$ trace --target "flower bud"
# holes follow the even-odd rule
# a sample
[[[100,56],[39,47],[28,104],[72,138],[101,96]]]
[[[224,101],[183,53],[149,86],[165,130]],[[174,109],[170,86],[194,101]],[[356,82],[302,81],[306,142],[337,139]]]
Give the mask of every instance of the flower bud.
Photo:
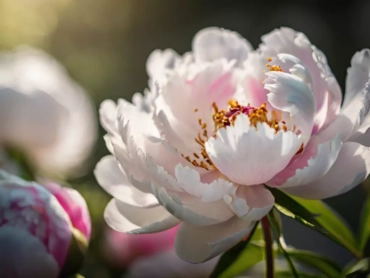
[[[69,270],[62,272],[72,274],[72,269],[67,263],[67,257],[73,255],[75,259],[76,249],[80,254],[86,246],[90,235],[91,226],[86,204],[80,195],[74,190],[61,188],[55,184],[52,191],[34,182],[29,182],[8,174],[0,169],[0,244],[1,248],[0,257],[0,278],[17,278],[28,277],[49,278],[58,277],[64,267]],[[77,221],[77,214],[81,214],[81,220]],[[77,271],[77,264],[73,267],[73,271]],[[79,248],[74,247],[78,243]],[[81,260],[84,257],[80,255]]]

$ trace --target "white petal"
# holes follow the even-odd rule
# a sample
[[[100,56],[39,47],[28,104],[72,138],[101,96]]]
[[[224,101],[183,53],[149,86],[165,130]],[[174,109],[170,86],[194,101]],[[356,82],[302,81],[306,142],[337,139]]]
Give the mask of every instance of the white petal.
[[[252,229],[254,224],[235,217],[228,221],[217,225],[202,227],[198,227],[183,223],[180,227],[177,234],[175,244],[175,249],[178,256],[182,259],[191,263],[200,263],[209,260],[231,248],[244,238]]]
[[[112,199],[107,206],[104,213],[105,220],[110,227],[120,232],[133,233],[153,233],[163,231],[173,227],[180,223],[181,221],[177,219],[167,212],[163,207],[159,206],[147,208],[141,208],[128,205],[116,199]]]
[[[262,62],[266,63],[267,57],[272,57],[277,55],[280,53],[286,53],[299,58],[311,74],[312,78],[312,91],[315,97],[316,106],[315,117],[315,132],[326,126],[332,121],[339,112],[342,96],[339,86],[329,67],[325,56],[321,51],[311,44],[307,37],[303,34],[295,31],[289,28],[281,28],[275,30],[268,34],[262,37],[263,44],[260,45],[262,56],[266,59]]]
[[[286,167],[293,156],[298,150],[302,142],[300,137],[290,131],[285,132],[280,131],[275,134],[275,130],[271,128],[265,123],[258,123],[257,128],[250,127],[249,118],[243,114],[237,117],[234,126],[230,126],[218,130],[216,138],[211,137],[205,145],[208,154],[218,170],[234,182],[241,184],[250,185],[260,184],[266,182]]]
[[[276,108],[285,112],[289,112],[292,119],[298,130],[300,130],[304,139],[304,146],[307,143],[311,135],[314,123],[315,111],[316,111],[314,95],[307,85],[298,77],[294,75],[281,72],[269,72],[265,74],[269,77],[265,81],[265,88],[269,90],[268,99],[271,105]]]
[[[223,199],[226,194],[231,194],[237,190],[234,184],[223,179],[216,179],[209,184],[203,183],[200,180],[200,176],[198,171],[185,167],[180,164],[175,167],[176,178],[178,182],[183,189],[190,194],[199,198],[204,202],[212,202]]]
[[[353,135],[350,140],[357,138],[367,131],[370,126],[370,117],[369,113],[370,105],[370,50],[365,49],[360,52],[357,52],[353,57],[351,61],[351,67],[349,68],[346,83],[346,93],[341,114],[345,115],[351,121],[352,125],[351,135]]]
[[[111,100],[106,100],[101,103],[99,111],[100,118],[100,122],[102,126],[107,132],[108,134],[113,135],[118,134],[117,119],[117,106],[115,102]]]
[[[58,277],[59,269],[58,265],[54,258],[48,252],[45,245],[36,237],[24,230],[4,225],[0,229],[0,244],[1,248],[0,257],[0,277],[19,278],[27,277],[50,278],[54,278]]]
[[[147,72],[150,78],[159,78],[163,76],[166,72],[166,70],[170,70],[174,68],[176,64],[179,61],[180,57],[174,50],[170,49],[165,49],[167,50],[156,50],[152,52],[148,58],[146,65]]]
[[[301,186],[288,188],[286,191],[291,194],[308,199],[323,199],[345,193],[365,180],[370,171],[370,152],[368,148],[354,142],[348,142],[343,144],[343,146],[336,161],[327,173],[319,179],[311,183]]]
[[[134,187],[130,182],[123,171],[119,168],[118,161],[114,157],[110,155],[102,158],[96,166],[94,173],[96,178],[98,182],[107,192],[120,201],[135,206],[141,207],[152,206],[158,204],[158,202],[155,197],[151,194],[146,193],[142,192]]]
[[[369,77],[370,71],[370,49],[365,49],[355,53],[351,60],[351,66],[348,70],[346,82],[346,90],[344,99],[343,103],[343,107],[345,107],[355,98],[357,94],[361,93],[368,85],[367,84],[369,81],[370,75]]]
[[[312,139],[300,155],[281,172],[270,181],[266,185],[280,187],[291,187],[311,183],[327,173],[337,158],[342,146],[342,142],[338,135],[334,139],[324,142]]]
[[[239,185],[236,193],[234,196],[230,195],[225,200],[230,206],[237,216],[242,218],[246,221],[258,221],[261,219],[270,211],[274,204],[274,198],[270,191],[266,189],[263,185],[247,186]]]
[[[235,215],[230,208],[226,204],[223,200],[212,202],[205,203],[198,200],[191,202],[182,202],[179,196],[173,194],[169,195],[165,188],[162,188],[157,191],[156,196],[158,200],[165,209],[176,217],[184,222],[197,226],[204,226],[211,225],[223,222],[233,217]]]
[[[225,58],[230,61],[236,59],[237,65],[241,66],[243,62],[247,57],[248,53],[252,51],[252,47],[249,42],[239,35],[238,33],[223,29],[214,27],[210,27],[202,30],[198,32],[194,38],[193,43],[193,48],[195,59],[198,62],[213,61],[219,59]]]

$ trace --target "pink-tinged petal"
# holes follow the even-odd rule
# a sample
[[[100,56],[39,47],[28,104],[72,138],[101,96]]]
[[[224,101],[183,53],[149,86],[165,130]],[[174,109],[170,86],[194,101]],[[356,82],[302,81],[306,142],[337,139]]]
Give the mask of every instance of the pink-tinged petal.
[[[231,208],[235,213],[238,217],[243,218],[244,221],[258,221],[264,217],[272,208],[274,204],[274,198],[270,191],[266,189],[263,185],[247,186],[239,185],[235,195],[229,195],[223,199],[228,203]]]
[[[370,171],[370,152],[368,148],[354,142],[348,142],[343,144],[343,146],[334,164],[326,174],[317,180],[311,183],[296,187],[287,188],[284,190],[291,194],[308,199],[322,199],[332,197],[346,192],[353,188],[365,180]]]
[[[248,53],[252,51],[252,47],[249,42],[239,35],[238,33],[223,29],[214,27],[210,27],[202,30],[197,33],[194,38],[193,43],[193,50],[196,62],[212,62],[212,61],[224,58],[230,61],[235,60],[237,65],[241,66],[243,62],[247,57]]]
[[[14,178],[10,175],[0,170],[0,175],[2,179],[0,182],[0,211],[5,212],[0,215],[0,228],[5,225],[12,227],[24,229],[24,230],[40,239],[61,268],[64,264],[68,251],[69,246],[72,236],[72,227],[69,216],[55,197],[44,187],[33,182],[28,182],[18,178]]]
[[[179,61],[180,57],[174,50],[170,49],[165,49],[167,50],[156,50],[152,52],[148,58],[146,65],[146,69],[148,74],[150,78],[159,78],[166,74],[166,71],[171,70],[172,70]]]
[[[342,146],[342,142],[338,135],[335,138],[328,141],[322,142],[320,137],[319,139],[316,138],[312,139],[304,149],[302,153],[297,156],[286,168],[266,184],[273,187],[292,187],[305,184],[310,183],[327,173],[337,158]]]
[[[246,115],[242,114],[237,117],[234,126],[218,129],[216,138],[211,137],[205,145],[208,155],[218,170],[232,181],[239,184],[250,185],[260,184],[268,181],[275,175],[286,167],[291,159],[298,150],[302,142],[301,137],[290,131],[285,132],[281,130],[277,132],[265,123],[258,123],[256,128],[250,126],[249,118]]]
[[[0,244],[1,248],[0,257],[0,277],[9,278],[22,278],[27,277],[50,278],[54,278],[58,277],[59,271],[59,267],[56,261],[49,253],[42,241],[25,230],[25,229],[5,225],[0,227]]]
[[[198,153],[199,147],[194,140],[203,131],[199,123],[199,119],[206,124],[206,129],[209,135],[213,133],[212,104],[216,103],[220,109],[227,108],[227,103],[234,95],[236,88],[236,78],[231,64],[227,63],[223,60],[218,60],[213,62],[199,65],[193,64],[187,68],[185,72],[176,72],[172,74],[170,79],[162,88],[161,95],[156,102],[156,109],[158,113],[162,110],[165,114],[173,131],[191,148]]]
[[[260,46],[261,55],[266,60],[262,61],[265,65],[267,57],[273,57],[281,53],[286,53],[294,56],[301,60],[312,76],[312,92],[313,92],[316,104],[315,111],[315,126],[314,133],[327,126],[332,121],[339,112],[342,96],[340,89],[335,78],[331,72],[324,54],[314,46],[310,42],[306,36],[289,28],[280,28],[262,37],[263,42]]]
[[[314,123],[315,111],[315,100],[312,92],[302,79],[294,75],[281,72],[269,72],[265,74],[269,77],[264,81],[266,90],[267,88],[270,92],[268,95],[268,100],[272,106],[282,111],[290,113],[291,118],[298,130],[300,130],[304,140],[303,142],[305,146],[311,135]]]
[[[195,170],[183,166],[180,164],[175,167],[176,178],[181,187],[188,193],[194,196],[199,198],[203,202],[212,202],[223,199],[224,195],[235,193],[237,187],[232,183],[223,179],[216,179],[209,183],[202,183],[200,174]]]
[[[230,208],[226,204],[223,200],[206,203],[199,200],[191,200],[187,202],[181,200],[180,196],[175,194],[169,194],[165,188],[160,188],[155,194],[158,200],[163,207],[169,212],[177,218],[181,220],[186,223],[196,226],[204,226],[211,225],[223,222],[233,217],[235,215]]]
[[[97,180],[100,185],[111,195],[115,198],[122,202],[126,203],[133,206],[144,207],[152,206],[159,204],[155,197],[151,194],[146,193],[142,192],[133,186],[122,169],[119,168],[118,161],[112,156],[107,156],[102,158],[96,166],[94,173]]]
[[[228,250],[239,242],[253,229],[254,223],[244,221],[236,217],[234,217],[228,221],[220,224],[203,227],[199,227],[184,223],[180,227],[176,237],[175,248],[177,255],[184,260],[191,263],[200,263],[213,258]]]
[[[68,215],[72,223],[73,227],[77,229],[85,236],[88,241],[90,240],[91,230],[91,222],[89,213],[88,208],[86,202],[79,192],[71,188],[62,187],[55,183],[49,183],[51,182],[45,184],[45,186],[54,196],[58,201]]]
[[[177,226],[168,230],[161,232],[149,234],[130,234],[118,232],[112,229],[108,228],[104,232],[103,250],[105,257],[118,268],[122,269],[127,267],[141,259],[155,256],[156,254],[165,252],[168,250],[173,250],[175,238],[178,228]]]
[[[166,230],[178,225],[181,221],[177,219],[170,214],[161,206],[146,208],[141,208],[128,205],[116,199],[112,199],[107,206],[104,213],[105,220],[110,227],[118,231],[123,232],[136,234],[143,233],[154,233]]]
[[[266,65],[267,59],[261,56],[259,52],[255,51],[250,53],[247,59],[244,63],[242,80],[241,80],[237,91],[235,97],[241,105],[245,105],[249,104],[254,107],[260,107],[263,103],[267,103],[267,98],[268,90],[264,89],[263,81],[265,78]]]

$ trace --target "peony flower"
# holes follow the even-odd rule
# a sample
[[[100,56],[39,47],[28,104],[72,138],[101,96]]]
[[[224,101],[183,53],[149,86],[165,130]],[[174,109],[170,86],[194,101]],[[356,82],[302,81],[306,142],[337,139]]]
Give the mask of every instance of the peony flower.
[[[66,71],[60,64],[47,54],[39,50],[24,47],[11,52],[0,53],[0,146],[20,149],[30,160],[37,170],[51,174],[61,175],[75,172],[91,151],[97,135],[97,130],[93,105],[87,93],[78,84],[71,80]]]
[[[245,237],[257,221],[267,214],[274,204],[274,198],[266,186],[275,187],[304,198],[321,199],[344,193],[363,181],[369,173],[370,153],[366,145],[370,145],[368,130],[370,124],[368,87],[370,63],[370,50],[364,50],[355,54],[348,72],[346,95],[342,106],[342,93],[335,78],[332,74],[323,53],[311,44],[305,35],[284,27],[264,36],[258,50],[252,51],[249,43],[239,35],[228,30],[209,28],[199,32],[194,38],[193,51],[181,57],[172,50],[156,51],[149,57],[147,68],[150,78],[150,89],[144,95],[134,94],[133,104],[121,99],[117,104],[109,100],[102,103],[100,110],[101,123],[107,132],[106,139],[111,155],[103,158],[96,167],[95,174],[100,185],[115,198],[106,207],[105,219],[112,228],[127,233],[149,233],[161,231],[182,223],[176,236],[175,249],[180,258],[190,262],[203,262],[227,250]]]
[[[74,236],[80,243],[85,244],[89,239],[91,226],[86,204],[76,190],[59,188],[55,185],[52,193],[44,187],[34,182],[28,182],[0,170],[0,244],[1,248],[0,257],[0,276],[5,278],[42,277],[48,278],[57,277],[66,263],[67,255],[71,252],[72,240]]]
[[[103,251],[108,260],[117,267],[124,268],[142,258],[150,257],[156,254],[162,253],[173,248],[175,236],[177,231],[177,227],[158,233],[152,234],[135,235],[118,232],[110,228],[106,228],[103,246]]]

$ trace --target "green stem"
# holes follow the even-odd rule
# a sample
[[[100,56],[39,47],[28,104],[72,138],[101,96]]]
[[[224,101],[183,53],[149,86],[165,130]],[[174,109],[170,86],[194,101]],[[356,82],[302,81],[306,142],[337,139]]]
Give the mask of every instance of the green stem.
[[[266,217],[272,224],[272,229],[275,234],[277,237],[277,241],[279,248],[282,252],[290,269],[291,273],[292,273],[294,278],[299,278],[299,276],[298,272],[295,267],[293,262],[290,257],[289,253],[285,250],[285,243],[280,231],[277,230],[277,225],[275,220],[272,214],[270,214]]]
[[[273,243],[271,230],[269,221],[267,217],[265,216],[261,221],[264,235],[265,243],[266,263],[266,278],[274,278],[274,264],[273,249],[272,245]]]

